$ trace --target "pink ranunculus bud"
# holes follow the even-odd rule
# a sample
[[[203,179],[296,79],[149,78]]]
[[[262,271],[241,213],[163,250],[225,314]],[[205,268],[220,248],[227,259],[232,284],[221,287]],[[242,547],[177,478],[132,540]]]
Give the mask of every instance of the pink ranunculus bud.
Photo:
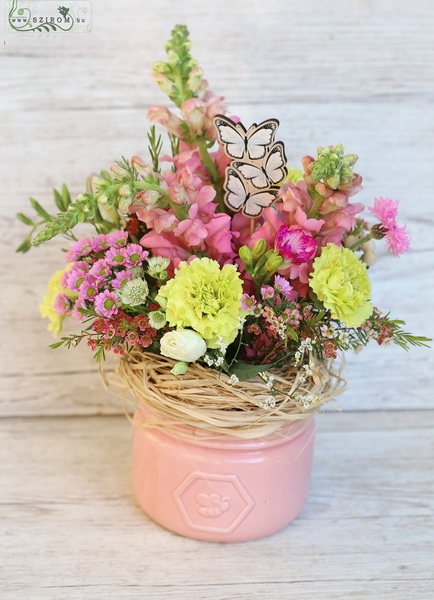
[[[317,248],[317,243],[315,238],[301,229],[289,229],[286,225],[282,225],[277,234],[275,241],[275,249],[284,259],[290,265],[300,265],[309,262],[315,255]]]
[[[180,118],[175,115],[165,107],[159,106],[153,106],[149,107],[147,115],[149,120],[154,123],[158,123],[164,126],[171,133],[180,139],[182,136],[182,130],[181,126],[183,122]]]

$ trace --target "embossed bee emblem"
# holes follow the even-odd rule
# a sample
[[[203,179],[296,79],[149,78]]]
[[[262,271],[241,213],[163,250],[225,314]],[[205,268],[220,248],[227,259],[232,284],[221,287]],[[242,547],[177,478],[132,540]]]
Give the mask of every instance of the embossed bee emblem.
[[[227,496],[221,497],[216,493],[206,494],[208,493],[199,493],[196,497],[196,502],[200,505],[197,509],[200,515],[205,517],[212,518],[218,517],[230,509],[230,498]]]

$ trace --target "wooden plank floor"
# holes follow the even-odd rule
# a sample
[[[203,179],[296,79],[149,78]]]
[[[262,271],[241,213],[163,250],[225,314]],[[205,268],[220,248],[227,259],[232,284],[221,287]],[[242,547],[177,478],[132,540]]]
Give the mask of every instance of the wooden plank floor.
[[[308,501],[298,520],[282,531],[266,539],[240,544],[215,544],[186,539],[166,531],[148,519],[134,500],[130,480],[130,424],[122,417],[3,419],[0,423],[0,471],[1,501],[0,536],[2,577],[0,585],[1,599],[131,599],[228,600],[243,599],[302,600],[319,599],[430,600],[433,588],[434,526],[434,411],[326,413],[319,417],[312,484]]]
[[[130,428],[115,392],[103,390],[90,352],[49,350],[51,339],[38,313],[38,303],[53,272],[62,266],[58,239],[22,258],[13,252],[27,231],[15,218],[16,211],[28,212],[28,196],[33,196],[52,209],[51,189],[67,182],[73,194],[81,193],[88,173],[108,167],[116,158],[146,153],[146,107],[168,102],[148,75],[153,61],[163,57],[162,45],[174,23],[186,23],[191,31],[193,55],[200,60],[212,90],[225,96],[231,114],[237,114],[247,123],[277,116],[290,163],[295,166],[303,154],[314,154],[316,146],[341,141],[349,152],[357,152],[365,186],[359,201],[369,204],[379,195],[400,199],[400,216],[412,235],[412,251],[396,260],[379,245],[379,263],[372,271],[374,303],[408,322],[408,330],[434,337],[434,204],[432,198],[434,151],[434,8],[432,0],[325,0],[290,2],[286,0],[150,1],[95,0],[92,4],[93,30],[88,34],[25,36],[8,33],[0,43],[0,182],[0,261],[2,321],[0,391],[0,596],[2,600],[162,600],[169,598],[181,600],[433,600],[434,588],[434,350],[416,349],[408,354],[399,349],[372,346],[347,361],[348,390],[337,400],[342,411],[319,416],[313,477],[309,499],[299,518],[283,531],[267,539],[241,544],[214,544],[185,539],[164,530],[148,519],[134,500],[130,479]]]

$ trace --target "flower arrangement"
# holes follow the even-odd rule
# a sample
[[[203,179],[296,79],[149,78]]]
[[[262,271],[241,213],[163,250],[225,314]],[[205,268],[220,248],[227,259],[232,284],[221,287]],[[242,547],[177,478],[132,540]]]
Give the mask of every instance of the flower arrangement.
[[[164,385],[168,382],[211,378],[244,404],[230,404],[231,413],[247,411],[255,422],[260,414],[282,415],[283,406],[290,406],[289,414],[298,417],[316,410],[329,397],[324,393],[337,352],[360,348],[373,339],[380,345],[397,344],[407,349],[412,345],[427,345],[428,338],[411,335],[403,330],[404,323],[373,307],[368,269],[375,263],[375,241],[384,239],[387,249],[396,256],[409,249],[410,239],[405,227],[397,224],[398,202],[381,196],[368,207],[375,224],[361,216],[365,205],[351,201],[362,188],[362,177],[354,171],[358,155],[346,154],[341,144],[317,148],[317,156],[303,156],[300,169],[288,167],[283,143],[274,141],[279,122],[273,118],[245,129],[237,116],[228,117],[222,98],[210,92],[200,67],[191,55],[187,29],[177,25],[166,45],[167,61],[154,63],[153,78],[179,110],[178,115],[162,106],[150,107],[149,161],[136,156],[116,162],[108,170],[89,177],[85,191],[72,201],[66,186],[53,194],[60,213],[53,217],[36,200],[30,200],[40,219],[17,215],[32,231],[17,251],[24,252],[62,233],[72,244],[65,254],[66,265],[52,277],[40,309],[55,337],[61,335],[63,321],[71,316],[83,324],[80,332],[61,337],[50,347],[75,346],[85,341],[100,362],[108,350],[120,355],[122,375],[137,387],[138,364],[143,369],[152,364],[154,379]],[[88,223],[96,233],[77,240],[72,230],[79,223]],[[165,127],[170,154],[163,152],[163,136],[158,134],[155,124]],[[177,384],[169,406],[179,403]],[[284,385],[289,371],[294,375],[289,386]]]

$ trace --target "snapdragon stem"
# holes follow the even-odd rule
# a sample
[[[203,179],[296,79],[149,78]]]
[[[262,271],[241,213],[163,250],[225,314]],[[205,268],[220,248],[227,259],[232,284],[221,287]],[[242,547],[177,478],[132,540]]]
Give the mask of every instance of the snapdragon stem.
[[[218,203],[218,207],[220,212],[227,212],[225,205],[223,201],[223,189],[221,179],[219,175],[217,165],[212,159],[208,151],[207,145],[205,140],[196,137],[195,141],[200,153],[201,159],[208,172],[213,183],[216,191],[216,199]]]
[[[371,233],[368,233],[367,235],[362,238],[363,239],[358,240],[347,249],[351,250],[355,250],[365,243],[372,239],[373,237]]]
[[[316,218],[317,211],[322,202],[323,202],[324,198],[318,194],[315,193],[316,197],[314,200],[314,203],[312,207],[307,216],[309,218]]]

